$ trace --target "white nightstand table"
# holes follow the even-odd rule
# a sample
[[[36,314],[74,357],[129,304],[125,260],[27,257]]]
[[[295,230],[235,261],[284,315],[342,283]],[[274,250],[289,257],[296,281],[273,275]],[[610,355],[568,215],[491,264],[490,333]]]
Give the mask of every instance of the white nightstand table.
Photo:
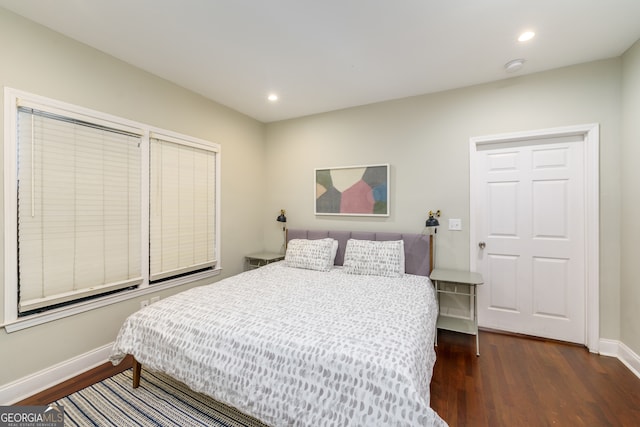
[[[244,256],[249,269],[255,269],[274,262],[280,261],[284,259],[284,255],[279,253],[267,252],[261,252]]]
[[[447,294],[468,296],[472,299],[470,308],[473,310],[473,315],[468,319],[443,315],[439,314],[436,328],[471,334],[476,336],[476,355],[479,356],[479,341],[478,328],[477,305],[477,286],[483,284],[483,279],[481,274],[473,272],[458,270],[435,269],[430,273],[430,278],[434,284],[438,299],[438,304],[440,307],[440,295]],[[437,345],[437,332],[436,330],[435,344]]]

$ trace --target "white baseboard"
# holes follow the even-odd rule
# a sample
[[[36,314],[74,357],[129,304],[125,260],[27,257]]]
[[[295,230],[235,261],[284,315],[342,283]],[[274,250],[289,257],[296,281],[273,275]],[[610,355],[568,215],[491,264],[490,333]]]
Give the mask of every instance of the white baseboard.
[[[76,376],[88,370],[107,362],[110,354],[113,343],[111,343],[50,367],[7,384],[0,386],[0,405],[10,405]]]
[[[640,356],[632,351],[630,348],[620,341],[601,339],[600,342],[600,354],[606,356],[610,356],[618,358],[633,374],[640,378]]]
[[[624,343],[620,343],[620,350],[618,358],[640,379],[640,355],[636,354],[628,347]]]
[[[614,357],[618,357],[618,353],[620,341],[605,339],[600,339],[598,353],[601,355]]]

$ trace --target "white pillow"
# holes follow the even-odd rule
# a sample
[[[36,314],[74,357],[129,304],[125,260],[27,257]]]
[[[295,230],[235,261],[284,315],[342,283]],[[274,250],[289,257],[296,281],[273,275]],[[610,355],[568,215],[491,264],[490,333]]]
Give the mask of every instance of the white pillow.
[[[390,241],[377,241],[348,239],[346,247],[344,261],[344,271],[351,274],[372,275],[391,277],[401,277],[405,272],[404,240]]]
[[[288,242],[285,258],[286,265],[290,267],[323,271],[327,271],[331,269],[334,263],[335,255],[337,251],[337,241],[329,237],[324,239],[309,240],[305,239],[293,239]]]

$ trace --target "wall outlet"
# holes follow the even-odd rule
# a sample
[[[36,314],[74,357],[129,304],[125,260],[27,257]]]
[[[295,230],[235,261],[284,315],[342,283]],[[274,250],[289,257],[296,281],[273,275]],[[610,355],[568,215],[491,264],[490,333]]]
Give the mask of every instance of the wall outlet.
[[[152,297],[150,301],[151,304],[155,303],[159,301],[160,301],[160,296],[154,296],[156,297]]]
[[[449,220],[449,225],[448,229],[451,230],[460,231],[462,228],[461,219],[456,219],[452,218],[450,219]]]
[[[140,302],[140,308],[143,308],[148,306],[149,304],[149,300],[143,300],[141,301]]]

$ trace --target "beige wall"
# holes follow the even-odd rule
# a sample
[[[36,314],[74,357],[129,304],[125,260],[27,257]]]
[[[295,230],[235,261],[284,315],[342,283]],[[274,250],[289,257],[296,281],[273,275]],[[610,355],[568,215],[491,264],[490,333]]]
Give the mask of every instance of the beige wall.
[[[640,40],[623,55],[623,132],[621,156],[622,160],[622,211],[621,226],[623,231],[621,249],[621,304],[620,308],[621,340],[636,354],[640,354],[640,210],[640,170],[638,163],[640,156]]]
[[[241,272],[244,253],[262,249],[262,222],[265,197],[259,185],[264,178],[264,125],[256,121],[104,54],[23,19],[0,8],[0,86],[7,86],[219,143],[222,148],[222,213],[222,277]],[[126,316],[139,308],[139,300],[132,300],[10,334],[0,328],[0,386],[90,351],[113,341],[120,325]],[[0,294],[0,319],[3,318],[4,282]],[[0,135],[5,135],[0,120]]]
[[[268,194],[269,212],[286,207],[290,227],[345,229],[372,229],[421,232],[429,209],[442,209],[441,223],[446,225],[449,218],[462,218],[463,230],[458,232],[441,227],[437,237],[437,265],[441,267],[469,268],[469,138],[474,136],[591,123],[600,123],[601,247],[600,273],[601,337],[613,339],[620,338],[620,231],[617,219],[620,215],[621,63],[621,59],[612,59],[456,90],[321,114],[267,125],[267,183],[276,190]],[[385,219],[317,217],[313,214],[313,169],[319,167],[366,164],[388,162],[392,165],[391,216]],[[270,222],[265,225],[267,242],[271,245],[278,243],[277,227]]]

